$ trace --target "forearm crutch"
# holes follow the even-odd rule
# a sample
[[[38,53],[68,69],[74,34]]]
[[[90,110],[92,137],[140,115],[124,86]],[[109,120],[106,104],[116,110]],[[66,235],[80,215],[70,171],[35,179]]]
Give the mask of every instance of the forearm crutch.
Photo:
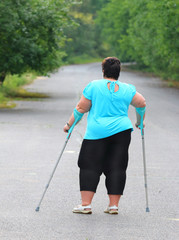
[[[146,200],[146,212],[150,212],[149,208],[148,199],[148,193],[147,178],[146,161],[145,148],[144,131],[143,121],[145,112],[145,107],[143,108],[136,108],[137,118],[137,122],[136,124],[141,130],[142,143],[143,157],[144,174],[144,181]]]
[[[59,162],[61,158],[70,137],[73,130],[73,129],[79,120],[82,118],[83,114],[83,113],[78,112],[75,108],[74,110],[74,116],[75,120],[73,124],[70,129],[69,128],[68,134],[66,138],[66,140],[60,154],[58,159],[53,170],[48,182],[45,188],[41,198],[37,207],[35,211],[38,212],[40,210],[40,206],[42,202],[48,188],[55,172]]]

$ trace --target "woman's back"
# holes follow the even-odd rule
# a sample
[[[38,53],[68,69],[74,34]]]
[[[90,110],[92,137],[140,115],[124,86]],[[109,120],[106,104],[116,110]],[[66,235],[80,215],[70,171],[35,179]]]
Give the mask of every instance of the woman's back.
[[[89,112],[87,129],[84,139],[97,139],[107,137],[122,131],[132,128],[132,124],[128,117],[128,108],[136,91],[135,87],[133,85],[122,83],[118,81],[112,81],[105,79],[100,80],[96,80],[89,83],[83,92],[84,97],[91,100],[91,108]]]

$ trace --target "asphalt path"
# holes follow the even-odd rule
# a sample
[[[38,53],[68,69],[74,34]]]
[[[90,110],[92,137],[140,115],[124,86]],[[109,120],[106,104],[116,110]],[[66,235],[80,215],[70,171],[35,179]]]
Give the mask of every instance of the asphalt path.
[[[72,213],[73,207],[80,203],[80,197],[78,181],[79,170],[77,166],[78,155],[86,124],[86,114],[74,130],[66,148],[41,206],[40,212],[34,212],[57,160],[62,147],[65,141],[66,135],[62,130],[81,95],[84,87],[92,80],[102,78],[100,62],[93,64],[66,66],[61,68],[48,78],[37,79],[34,83],[26,87],[31,91],[36,91],[49,94],[50,98],[39,101],[17,101],[17,107],[11,110],[0,110],[0,240],[7,240],[119,240],[179,240],[179,127],[179,90],[167,88],[163,82],[156,78],[137,73],[122,71],[120,81],[133,84],[145,96],[147,103],[147,109],[145,137],[149,200],[150,213],[145,213],[145,196],[141,137],[139,129],[135,129],[132,135],[132,140],[130,148],[130,159],[127,174],[127,181],[124,195],[121,199],[119,207],[119,215],[111,216],[102,212],[108,206],[108,198],[106,192],[103,175],[92,204],[93,215],[80,215]],[[129,115],[135,125],[135,113],[134,108],[130,106]]]

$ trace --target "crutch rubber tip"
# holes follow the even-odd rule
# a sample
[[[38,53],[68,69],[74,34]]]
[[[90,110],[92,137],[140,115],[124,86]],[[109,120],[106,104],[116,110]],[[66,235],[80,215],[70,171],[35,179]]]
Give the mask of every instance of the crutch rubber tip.
[[[147,206],[146,211],[146,212],[150,212],[149,208]]]
[[[38,212],[39,212],[40,208],[41,207],[37,207],[35,211]]]

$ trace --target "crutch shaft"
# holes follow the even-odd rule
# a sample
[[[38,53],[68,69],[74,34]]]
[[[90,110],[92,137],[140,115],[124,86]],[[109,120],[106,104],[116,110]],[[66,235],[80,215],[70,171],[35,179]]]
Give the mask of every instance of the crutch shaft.
[[[68,141],[70,137],[70,134],[69,136],[66,140],[63,147],[58,159],[51,175],[47,184],[40,200],[38,205],[36,209],[36,211],[39,211],[40,210],[40,206],[43,199],[49,186],[55,172],[59,162],[66,146]]]
[[[70,138],[72,132],[74,128],[77,123],[78,122],[79,122],[84,114],[84,113],[79,112],[79,111],[75,108],[73,112],[74,118],[74,122],[68,131],[68,134],[64,145],[61,152],[57,162],[54,168],[49,180],[43,193],[39,203],[36,209],[37,213],[39,211],[41,203],[49,186],[54,174],[60,160],[66,146],[68,141]]]
[[[146,163],[145,150],[145,146],[144,133],[144,129],[142,129],[142,142],[143,156],[144,173],[144,185],[145,189],[146,201],[146,212],[149,212],[148,199],[148,193],[147,180],[147,176]]]

